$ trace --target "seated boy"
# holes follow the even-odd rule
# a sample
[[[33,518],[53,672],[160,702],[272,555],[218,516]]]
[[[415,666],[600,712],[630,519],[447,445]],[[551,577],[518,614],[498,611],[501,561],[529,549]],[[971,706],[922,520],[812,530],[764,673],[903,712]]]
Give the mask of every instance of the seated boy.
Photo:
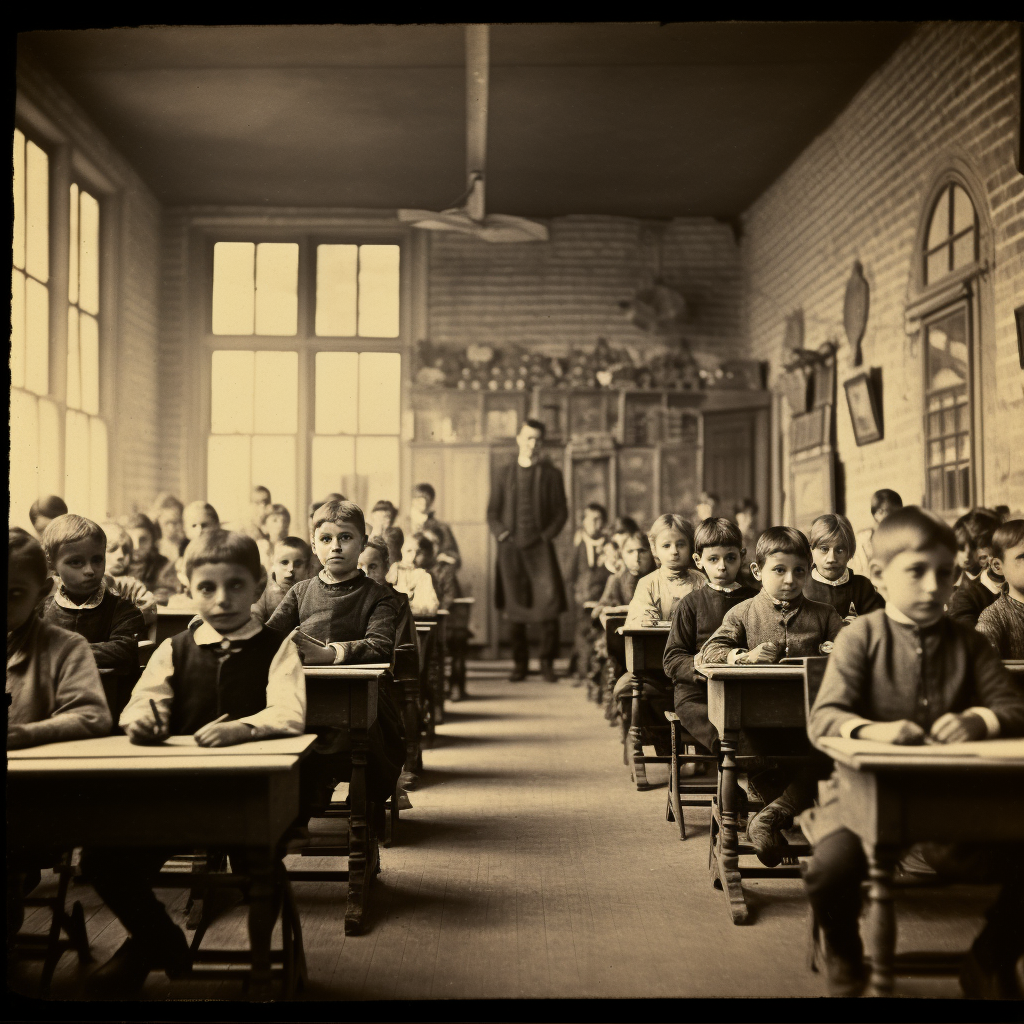
[[[870,563],[873,533],[877,526],[891,513],[903,507],[902,497],[892,489],[884,488],[876,491],[872,496],[870,510],[875,525],[855,535],[856,549],[850,561],[850,568],[853,573],[871,579]]]
[[[263,564],[268,573],[273,569],[276,546],[288,536],[291,523],[290,513],[286,506],[279,504],[272,504],[266,508],[260,525],[263,535],[257,542]]]
[[[762,585],[761,592],[725,613],[722,624],[703,645],[695,664],[696,669],[717,664],[771,664],[787,657],[796,658],[831,653],[832,643],[845,624],[833,607],[806,599],[802,594],[813,562],[808,541],[800,531],[790,527],[771,527],[760,535],[751,572]],[[748,820],[747,836],[762,862],[773,867],[784,855],[785,840],[780,834],[813,799],[812,769],[769,769],[748,777],[748,787],[765,800],[765,806]],[[800,754],[806,750],[805,730],[770,730],[770,737],[755,729],[744,730],[743,743],[758,755],[770,741],[772,752]],[[783,792],[773,798],[773,792],[784,786]]]
[[[370,536],[384,536],[386,531],[393,527],[398,514],[398,508],[388,500],[379,500],[374,505],[370,514]]]
[[[411,526],[414,532],[426,532],[429,528],[438,534],[440,542],[436,549],[436,558],[438,562],[451,564],[456,572],[461,566],[461,557],[458,546],[451,528],[448,524],[437,519],[433,508],[436,497],[435,489],[428,483],[420,483],[413,488],[410,513]]]
[[[810,543],[814,565],[804,590],[805,598],[825,604],[831,604],[846,621],[884,606],[884,600],[875,589],[869,578],[852,573],[847,566],[856,549],[856,541],[850,521],[843,515],[829,513],[816,518],[811,525]]]
[[[994,602],[1001,592],[1004,579],[990,563],[993,535],[1000,525],[999,521],[985,512],[974,510],[958,519],[953,528],[957,543],[957,563],[962,571],[962,576],[949,601],[948,614],[952,620],[974,628],[982,611]]]
[[[402,550],[405,544],[405,538],[404,533],[400,527],[390,526],[384,529],[382,533],[373,535],[374,536],[379,536],[385,541],[389,554],[389,562],[392,567],[402,561]]]
[[[251,612],[261,563],[255,541],[245,535],[215,529],[202,532],[184,551],[184,568],[198,616],[185,631],[165,641],[152,656],[119,720],[132,743],[159,743],[169,735],[193,735],[200,746],[219,747],[278,736],[302,735],[305,716],[305,683],[298,652],[286,635],[254,621]],[[184,971],[192,961],[185,936],[152,891],[156,873],[176,849],[90,849],[83,854],[82,871],[131,936],[92,978],[96,987],[117,996],[140,988],[151,970]],[[232,863],[244,863],[244,851],[232,851]]]
[[[1005,588],[998,598],[982,611],[978,619],[977,630],[989,639],[1003,660],[1024,660],[1024,519],[1006,521],[993,534],[991,552],[991,568],[1005,580]]]
[[[414,563],[428,572],[442,609],[450,610],[455,599],[462,595],[454,561],[441,559],[443,536],[436,526],[428,522],[422,531],[414,535],[414,539],[426,541],[428,546],[421,544]]]
[[[262,622],[267,622],[294,584],[310,578],[313,574],[312,567],[312,554],[310,545],[299,537],[286,537],[275,545],[271,575],[265,590],[253,607],[253,615]]]
[[[108,588],[130,601],[138,608],[147,626],[154,624],[157,617],[157,598],[142,581],[128,574],[128,569],[132,558],[133,544],[128,532],[117,522],[106,522],[100,525],[107,538],[107,547],[105,573],[105,582]]]
[[[158,530],[148,517],[140,513],[134,513],[123,519],[123,524],[132,542],[133,547],[127,573],[140,581],[155,595],[158,604],[166,605],[170,596],[181,592],[181,584],[176,575],[173,562],[160,553],[157,547]]]
[[[567,580],[572,587],[576,608],[574,650],[576,669],[576,678],[573,685],[578,686],[589,676],[591,659],[596,632],[590,612],[584,608],[584,603],[600,599],[610,575],[603,562],[604,532],[607,520],[607,513],[604,507],[596,503],[591,503],[584,507],[579,541],[573,553]]]
[[[33,502],[29,512],[29,519],[37,534],[41,537],[46,528],[53,519],[68,513],[68,508],[63,499],[56,495],[48,495]]]
[[[390,565],[386,580],[399,592],[407,596],[414,615],[435,615],[441,605],[429,573],[417,563],[417,559],[422,559],[423,550],[420,543],[425,543],[429,548],[429,542],[411,537],[404,540],[401,550],[401,561]]]
[[[318,575],[293,585],[267,624],[283,632],[300,631],[292,636],[306,665],[392,662],[400,604],[393,590],[372,580],[359,569],[358,561],[367,541],[362,510],[352,501],[333,501],[319,508],[312,518],[312,546],[324,567]],[[379,691],[378,718],[370,728],[367,791],[371,800],[383,802],[392,792],[404,761],[405,749],[401,714],[386,690]],[[336,782],[347,777],[351,768],[349,739],[346,730],[310,721],[319,736],[312,755],[304,761],[304,778],[309,791],[307,802],[315,808],[325,805]]]
[[[689,593],[706,585],[707,578],[692,566],[694,532],[690,522],[677,514],[664,514],[654,521],[648,534],[651,550],[658,565],[657,570],[640,579],[629,605],[626,626],[632,628],[650,625],[655,621],[669,619],[675,604]]]
[[[838,638],[807,724],[811,742],[830,736],[842,736],[895,744],[948,743],[1024,734],[1024,699],[983,637],[945,616],[942,608],[952,592],[956,542],[952,529],[930,514],[912,505],[892,514],[874,531],[872,561],[873,580],[887,600],[886,608],[857,618]],[[821,806],[808,813],[805,829],[815,848],[805,879],[813,911],[818,945],[833,995],[858,995],[865,984],[859,927],[862,882],[867,876],[867,863],[859,838],[840,824],[834,786],[823,785]],[[971,950],[960,981],[967,996],[1012,995],[1014,965],[1024,948],[1024,899],[1019,870],[1024,850],[968,850],[931,842],[919,847],[921,855],[939,874],[951,874],[955,861],[988,861],[989,877],[1007,882]]]
[[[200,536],[202,532],[221,528],[218,514],[211,504],[203,501],[194,501],[185,506],[182,512],[182,528],[186,545]],[[183,552],[174,562],[175,570],[184,590],[188,585],[184,565]],[[247,535],[251,535],[248,530],[240,530]]]
[[[684,729],[690,733],[707,754],[718,749],[718,734],[708,719],[706,682],[694,675],[694,659],[705,643],[721,625],[726,613],[744,601],[756,596],[756,591],[739,583],[737,579],[746,552],[738,526],[725,518],[704,519],[695,532],[693,560],[708,578],[708,585],[687,595],[677,605],[672,615],[670,631],[663,658],[664,672],[674,684],[674,707]]]
[[[134,682],[138,675],[138,641],[147,637],[147,631],[143,616],[131,601],[120,596],[106,581],[105,573],[107,540],[103,531],[95,522],[70,513],[55,520],[44,531],[42,543],[48,561],[60,580],[60,587],[44,602],[43,617],[54,625],[81,634],[89,642],[98,667],[112,669],[118,682]]]

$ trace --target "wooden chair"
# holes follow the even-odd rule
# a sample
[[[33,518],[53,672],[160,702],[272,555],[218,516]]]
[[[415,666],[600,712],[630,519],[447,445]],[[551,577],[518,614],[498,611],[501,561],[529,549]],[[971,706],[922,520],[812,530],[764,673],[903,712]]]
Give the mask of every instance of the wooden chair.
[[[428,747],[433,745],[439,719],[431,673],[431,667],[435,660],[436,628],[426,622],[417,621],[415,626],[419,653],[420,675],[420,705],[422,713],[421,731]]]
[[[447,689],[451,699],[457,700],[466,698],[466,655],[470,633],[469,624],[475,600],[472,596],[455,598],[450,609],[450,615],[446,629],[446,645],[450,661],[447,677]]]
[[[669,778],[665,820],[677,822],[681,841],[687,839],[682,807],[711,807],[718,787],[717,777],[718,755],[700,755],[695,752],[696,741],[683,727],[678,715],[673,711],[665,711],[665,717],[671,729],[671,759],[669,763]],[[684,781],[680,770],[683,765],[697,765],[713,766],[712,778],[697,776]]]
[[[627,667],[635,678],[630,695],[629,730],[624,735],[624,761],[631,769],[632,777],[638,790],[643,791],[654,787],[647,781],[646,768],[648,764],[671,764],[672,754],[646,754],[643,749],[645,739],[655,744],[659,739],[670,745],[670,727],[656,722],[647,707],[647,700],[643,692],[644,679],[667,681],[662,669],[662,660],[669,629],[644,627],[636,629],[621,628],[625,640]]]
[[[626,672],[624,639],[618,631],[624,624],[626,619],[625,613],[610,613],[605,616],[605,634],[607,657],[602,667],[597,704],[605,706],[607,719],[614,726],[618,710],[614,705],[612,694],[616,681]]]

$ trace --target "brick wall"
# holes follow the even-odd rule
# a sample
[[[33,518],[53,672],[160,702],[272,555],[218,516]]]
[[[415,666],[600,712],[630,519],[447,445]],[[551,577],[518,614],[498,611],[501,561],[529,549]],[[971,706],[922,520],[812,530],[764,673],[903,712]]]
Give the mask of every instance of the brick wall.
[[[962,166],[979,183],[974,197],[986,234],[990,274],[980,282],[981,336],[975,365],[981,376],[984,480],[979,502],[1024,508],[1024,374],[1019,367],[1013,309],[1024,302],[1024,178],[1014,168],[1015,126],[1020,126],[1019,35],[1013,24],[923,24],[875,75],[836,119],[745,213],[742,247],[745,334],[753,357],[771,360],[773,377],[779,372],[785,317],[797,307],[805,311],[805,346],[813,349],[827,339],[838,339],[837,447],[845,475],[846,508],[857,529],[868,524],[870,494],[882,485],[896,488],[908,502],[920,502],[925,494],[922,340],[904,330],[904,309],[917,292],[912,273],[917,234],[931,190],[947,167]],[[856,447],[842,383],[870,366],[882,369],[885,437],[877,443]],[[863,344],[863,367],[854,367],[842,324],[845,286],[855,260],[860,260],[871,289],[870,316]]]
[[[643,222],[629,218],[579,215],[549,220],[550,239],[546,243],[492,244],[454,233],[436,232],[430,235],[429,280],[429,321],[431,338],[435,343],[463,347],[473,342],[499,346],[516,343],[561,353],[574,346],[591,348],[598,337],[605,337],[613,347],[631,346],[643,349],[652,339],[627,321],[618,303],[631,297],[645,276],[658,273],[658,236]],[[686,296],[694,312],[686,333],[695,347],[725,355],[737,354],[741,346],[739,250],[729,227],[708,217],[673,220],[664,227],[661,276]]]

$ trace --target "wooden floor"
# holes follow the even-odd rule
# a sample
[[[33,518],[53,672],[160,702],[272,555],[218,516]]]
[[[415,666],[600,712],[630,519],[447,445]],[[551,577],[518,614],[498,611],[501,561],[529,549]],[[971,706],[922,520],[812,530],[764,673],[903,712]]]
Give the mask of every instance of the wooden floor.
[[[754,922],[741,928],[731,923],[722,894],[712,888],[707,869],[709,811],[689,810],[690,838],[684,843],[664,816],[665,788],[638,793],[630,781],[616,734],[581,689],[535,681],[510,685],[500,663],[479,663],[469,679],[470,700],[450,706],[434,749],[426,752],[422,786],[411,794],[415,808],[402,816],[398,845],[382,852],[382,871],[373,890],[369,932],[361,937],[345,937],[343,883],[296,884],[310,974],[304,998],[330,1000],[557,997],[814,997],[824,995],[824,982],[806,966],[809,912],[799,880],[747,882]],[[993,890],[953,887],[909,892],[900,901],[900,949],[965,950]],[[235,982],[178,981],[153,973],[142,999],[238,999],[242,988]],[[90,941],[99,964],[124,940],[123,930],[87,885],[71,889],[85,905]],[[52,998],[83,999],[88,972],[68,953],[57,968]],[[234,906],[213,924],[203,946],[245,944],[245,910]],[[959,991],[954,979],[898,980],[899,994],[956,998]],[[29,993],[39,966],[27,965],[12,985]],[[168,890],[161,894],[181,923],[185,894]],[[36,911],[26,927],[42,930],[45,918]]]

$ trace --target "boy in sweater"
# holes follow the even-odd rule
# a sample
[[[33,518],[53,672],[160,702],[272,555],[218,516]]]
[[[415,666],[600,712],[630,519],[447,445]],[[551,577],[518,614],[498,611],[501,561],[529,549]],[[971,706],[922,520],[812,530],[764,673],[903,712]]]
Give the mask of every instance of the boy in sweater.
[[[253,614],[262,622],[267,622],[295,583],[308,579],[312,574],[312,553],[309,544],[300,538],[291,536],[279,541],[274,548],[274,560],[270,577],[265,590],[253,606]]]
[[[1005,581],[1005,587],[999,597],[982,611],[978,619],[977,630],[987,637],[1004,660],[1024,660],[1024,519],[1015,519],[1005,523],[993,533],[991,566]]]
[[[435,557],[439,563],[451,565],[456,573],[461,566],[461,555],[450,525],[436,518],[434,510],[436,495],[434,487],[428,483],[420,483],[413,488],[410,511],[411,526],[414,533],[432,531],[438,535],[438,542],[435,547]]]
[[[1024,699],[983,637],[943,615],[943,608],[952,591],[956,544],[952,530],[938,518],[912,505],[890,515],[873,534],[872,578],[887,600],[886,608],[860,617],[839,636],[808,720],[808,734],[813,743],[826,736],[843,736],[899,745],[958,742],[1024,734]],[[840,823],[834,785],[822,785],[821,800],[804,827],[815,848],[805,879],[813,910],[818,949],[825,963],[831,995],[858,995],[865,983],[858,927],[862,882],[867,876],[867,862],[859,838]],[[1024,950],[1024,897],[1019,868],[1024,859],[1021,849],[971,849],[930,842],[917,848],[931,868],[950,878],[984,868],[989,879],[1006,883],[968,957],[960,979],[966,995],[1006,997],[1014,993],[1013,965]]]
[[[579,541],[574,551],[568,575],[568,581],[572,587],[576,610],[574,646],[576,675],[573,685],[580,686],[585,678],[589,675],[596,633],[590,612],[583,607],[585,602],[599,600],[610,575],[603,562],[604,532],[607,520],[606,508],[596,503],[590,503],[584,508]]]
[[[830,513],[818,517],[811,525],[810,543],[814,565],[804,589],[805,598],[824,604],[831,604],[847,623],[857,616],[884,607],[884,600],[877,592],[869,579],[851,572],[847,565],[856,550],[856,542],[852,526],[846,516]]]
[[[637,628],[668,619],[676,603],[692,591],[706,585],[706,577],[694,569],[691,562],[694,538],[693,528],[689,521],[676,514],[664,514],[654,521],[648,534],[651,550],[658,564],[657,570],[640,579],[629,605],[626,628]]]
[[[810,573],[812,558],[809,545],[803,533],[791,527],[771,527],[758,538],[755,560],[750,566],[753,576],[762,583],[762,591],[725,613],[722,624],[701,648],[695,667],[718,664],[771,664],[787,657],[794,658],[828,654],[844,623],[833,607],[804,598],[803,590]],[[747,836],[762,862],[773,867],[784,855],[785,841],[780,832],[791,824],[794,816],[813,801],[813,778],[810,770],[769,769],[747,780],[749,785],[765,798],[765,806],[748,821]],[[775,753],[788,746],[797,755],[807,748],[805,730],[789,730],[791,736],[781,735],[788,730],[773,730],[771,740]],[[764,742],[757,729],[749,729],[744,732],[745,742],[758,754]],[[785,787],[780,795],[771,800],[772,791],[777,792],[780,785]]]
[[[984,511],[974,510],[957,520],[953,528],[957,543],[957,565],[962,569],[962,576],[949,601],[948,614],[952,620],[974,628],[982,611],[994,602],[1001,592],[1004,579],[990,562],[994,534],[1000,525],[999,521]]]
[[[746,552],[738,526],[724,518],[705,519],[695,531],[693,557],[696,564],[708,577],[708,585],[687,595],[677,606],[672,616],[670,631],[663,658],[664,671],[674,685],[674,706],[683,726],[702,747],[702,754],[718,749],[718,733],[708,720],[706,682],[694,676],[694,659],[705,643],[719,627],[728,611],[756,595],[756,591],[736,581]]]
[[[243,534],[214,529],[202,532],[184,551],[184,570],[198,615],[189,628],[164,642],[153,655],[119,720],[132,744],[161,743],[168,735],[192,735],[199,746],[219,747],[277,736],[302,735],[305,716],[305,683],[298,652],[285,634],[263,626],[251,613],[260,576],[260,556],[255,540]],[[83,872],[131,936],[91,979],[98,993],[121,996],[142,987],[150,970],[166,970],[170,975],[188,968],[192,958],[184,935],[152,891],[155,875],[174,849],[114,849],[87,850],[83,855]],[[245,850],[230,851],[232,862],[244,866]]]

